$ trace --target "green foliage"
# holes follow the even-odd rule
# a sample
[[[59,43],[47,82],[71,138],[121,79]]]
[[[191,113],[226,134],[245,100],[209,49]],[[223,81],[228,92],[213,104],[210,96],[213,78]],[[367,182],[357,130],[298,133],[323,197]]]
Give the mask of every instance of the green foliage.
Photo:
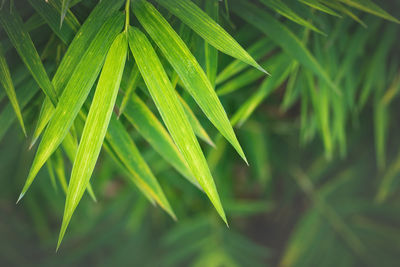
[[[398,149],[396,114],[400,87],[399,34],[398,4],[387,1],[376,3],[370,0],[224,0],[118,0],[86,1],[56,0],[29,0],[23,1],[3,1],[0,10],[0,92],[0,204],[0,237],[0,265],[85,265],[202,266],[396,266],[400,247],[398,205],[400,164]],[[63,215],[57,246],[64,245],[57,254],[50,254],[57,238],[56,230]],[[30,140],[30,149],[38,142],[36,153],[27,149],[26,135]],[[15,206],[14,201],[25,180],[21,193]],[[209,200],[217,212],[210,211]],[[94,202],[85,198],[85,190]]]

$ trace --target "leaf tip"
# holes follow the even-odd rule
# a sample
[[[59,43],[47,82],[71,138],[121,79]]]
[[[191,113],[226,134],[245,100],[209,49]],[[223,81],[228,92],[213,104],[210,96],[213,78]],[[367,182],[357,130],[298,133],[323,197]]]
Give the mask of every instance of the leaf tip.
[[[255,67],[262,72],[269,76],[271,76],[271,74],[257,63]]]
[[[25,194],[25,192],[21,192],[16,202],[16,204],[18,204]]]
[[[28,148],[28,150],[31,150],[32,148],[35,144],[38,138],[36,137],[34,137],[31,142]]]

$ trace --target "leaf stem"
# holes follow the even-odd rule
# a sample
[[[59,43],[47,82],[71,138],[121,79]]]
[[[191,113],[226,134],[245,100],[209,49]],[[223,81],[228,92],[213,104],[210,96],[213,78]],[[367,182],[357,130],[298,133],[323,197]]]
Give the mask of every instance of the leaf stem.
[[[126,15],[125,22],[125,28],[124,30],[126,34],[127,32],[127,30],[129,26],[129,16],[130,12],[129,14],[130,6],[130,0],[126,0],[125,9],[125,17]]]

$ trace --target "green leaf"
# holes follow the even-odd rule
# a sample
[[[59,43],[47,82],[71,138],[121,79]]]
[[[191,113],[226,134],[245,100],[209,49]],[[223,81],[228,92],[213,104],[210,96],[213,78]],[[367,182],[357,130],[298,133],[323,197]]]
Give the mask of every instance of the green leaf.
[[[204,156],[193,132],[186,115],[166,74],[154,50],[144,34],[140,30],[131,27],[128,31],[128,39],[130,48],[144,80],[155,103],[175,143],[185,159],[193,174],[210,199],[214,206],[225,223],[227,223],[224,211],[223,210],[216,187]]]
[[[309,6],[315,9],[323,12],[334,16],[341,17],[340,14],[337,13],[333,10],[324,5],[317,0],[299,0],[300,2]]]
[[[187,116],[193,130],[196,136],[197,136],[208,144],[213,147],[215,147],[214,143],[211,139],[208,134],[199,121],[194,113],[190,107],[182,97],[177,93],[177,95]]]
[[[151,146],[168,162],[186,178],[192,183],[199,187],[197,182],[189,170],[185,160],[182,156],[163,125],[145,104],[137,95],[133,94],[127,105],[124,115],[128,120]]]
[[[68,186],[67,184],[67,180],[65,174],[65,168],[64,161],[61,150],[59,149],[57,149],[52,157],[53,162],[53,166],[55,174],[56,175],[61,186],[65,194],[67,193]]]
[[[9,70],[1,44],[0,45],[0,82],[3,87],[4,88],[16,115],[24,134],[26,137],[26,132],[21,111],[15,91],[15,90],[12,79],[11,78],[10,70]]]
[[[239,60],[234,60],[218,73],[216,80],[216,85],[220,84],[229,79],[240,72],[248,67],[248,65]],[[275,48],[275,44],[270,40],[266,37],[263,38],[251,45],[247,50],[250,55],[256,60],[259,60],[273,49]]]
[[[136,64],[135,65],[131,71],[128,80],[127,88],[124,88],[125,92],[125,94],[123,98],[119,109],[119,113],[118,116],[120,116],[124,111],[133,94],[136,89],[141,78],[140,73]]]
[[[34,96],[39,90],[34,80],[31,80],[27,82],[20,86],[19,85],[20,89],[16,92],[18,98],[20,102],[19,102],[21,109],[24,109]],[[12,124],[16,118],[16,115],[11,103],[8,103],[3,109],[1,114],[0,115],[0,139],[1,141],[6,132]]]
[[[50,99],[54,106],[57,104],[57,96],[52,84],[51,83],[43,65],[32,41],[29,35],[25,29],[21,18],[15,9],[12,14],[6,8],[0,9],[0,21],[10,40],[13,45],[21,58],[39,86],[43,91]]]
[[[108,126],[116,99],[122,76],[125,64],[127,52],[127,42],[125,33],[121,33],[115,39],[108,52],[99,80],[83,131],[73,166],[67,194],[63,220],[59,237],[57,248],[58,248],[62,240],[70,220],[88,184],[98,158]]]
[[[261,9],[250,3],[241,1],[235,1],[232,7],[235,13],[240,17],[251,24],[270,37],[270,39],[278,44],[287,54],[291,56],[304,66],[310,70],[328,84],[330,88],[340,95],[342,93],[333,82],[324,69],[296,35],[291,32],[287,27],[274,18],[269,14]]]
[[[228,34],[225,30],[190,0],[177,0],[173,1],[167,0],[156,0],[158,2],[181,20],[210,44],[222,52],[229,55],[257,68],[261,71],[267,73],[233,38],[232,36]]]
[[[63,21],[67,12],[69,8],[69,3],[70,5],[71,0],[62,0],[61,14],[60,19],[60,28],[62,27]]]
[[[318,33],[323,34],[325,34],[324,33],[312,24],[305,19],[303,18],[290,8],[282,1],[280,0],[261,0],[262,3],[268,7],[274,10],[274,11],[298,24],[306,27]]]
[[[152,204],[155,200],[173,219],[176,219],[175,215],[159,184],[141,155],[128,133],[125,129],[121,122],[112,115],[106,138],[105,147],[109,147],[108,151],[110,156],[111,155],[129,172],[129,177],[149,200]]]
[[[50,181],[55,192],[59,191],[58,190],[56,182],[55,174],[54,172],[53,161],[51,157],[47,162],[46,165],[50,179]]]
[[[95,7],[88,17],[85,22],[76,34],[73,40],[69,46],[52,80],[55,89],[58,96],[60,96],[71,76],[96,35],[105,21],[122,6],[123,0],[103,0]],[[37,124],[33,136],[32,146],[41,134],[53,114],[55,109],[47,97],[42,106]]]
[[[55,8],[45,1],[39,0],[29,0],[29,2],[36,11],[45,21],[56,35],[62,40],[64,44],[69,44],[72,40],[74,36],[75,32],[73,27],[68,23],[64,23],[63,27],[60,27],[60,23],[59,14]]]
[[[276,74],[264,80],[257,91],[249,98],[243,103],[234,115],[231,120],[232,125],[237,125],[240,127],[244,123],[267,96],[271,94],[273,90],[277,88],[286,79],[289,74],[291,69],[290,67],[293,61],[291,61],[287,55],[283,54],[279,54],[270,59],[270,65]]]
[[[107,52],[113,41],[123,27],[124,19],[122,13],[116,13],[107,20],[101,28],[79,63],[66,86],[49,124],[40,143],[26,182],[19,198],[21,199],[33,181],[37,173],[46,161],[51,155],[62,141],[67,134],[75,118],[82,106],[99,73],[105,58]]]
[[[211,83],[212,86],[215,87],[215,83],[218,67],[218,50],[208,44],[207,41],[204,41],[205,61],[205,70],[208,78]],[[205,1],[205,7],[204,7],[206,12],[210,17],[212,19],[216,22],[218,22],[219,6],[219,2],[217,1]]]
[[[161,50],[166,58],[176,71],[184,85],[185,89],[191,94],[208,118],[221,133],[233,146],[242,158],[246,161],[245,156],[236,137],[225,111],[216,94],[205,73],[183,41],[162,16],[150,3],[143,1],[133,1],[133,9],[135,14],[140,22]]]
[[[372,14],[381,17],[385,19],[399,24],[400,22],[400,21],[388,13],[380,7],[370,0],[338,0],[348,5],[358,9]]]
[[[251,84],[260,79],[260,78],[264,76],[259,72],[253,69],[249,69],[238,75],[234,78],[230,80],[218,87],[217,88],[217,94],[220,96],[228,94],[233,92],[239,89]],[[269,61],[268,60],[260,64],[263,66],[268,65]]]
[[[356,15],[349,9],[342,5],[341,3],[329,0],[320,0],[323,4],[339,11],[350,17],[364,27],[367,27],[367,25]]]
[[[78,149],[78,142],[76,136],[75,129],[73,126],[70,131],[63,140],[62,143],[62,147],[65,152],[67,155],[72,165],[75,160],[76,153]],[[63,186],[63,190],[66,195],[67,193],[67,185],[63,163],[57,163],[56,167],[55,165],[55,170],[62,186]],[[98,202],[90,184],[90,182],[87,188],[88,193],[94,202]],[[57,158],[57,151],[59,151],[59,149],[57,149],[52,157]],[[62,161],[62,157],[58,155],[59,161]],[[61,168],[62,166],[62,170],[61,172]]]

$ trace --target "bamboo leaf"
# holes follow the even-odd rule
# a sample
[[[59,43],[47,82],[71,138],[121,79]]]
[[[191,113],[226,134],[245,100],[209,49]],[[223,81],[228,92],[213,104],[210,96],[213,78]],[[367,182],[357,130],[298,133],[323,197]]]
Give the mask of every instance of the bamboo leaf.
[[[205,61],[205,68],[207,76],[213,87],[215,87],[216,73],[217,75],[218,65],[218,50],[213,47],[206,42],[208,41],[204,41]],[[219,6],[219,2],[217,1],[205,1],[205,9],[206,13],[210,16],[210,18],[216,22],[218,22]]]
[[[245,156],[236,137],[225,111],[207,77],[203,70],[185,44],[164,18],[161,15],[150,3],[143,1],[133,1],[133,9],[137,18],[156,43],[166,58],[176,71],[183,83],[186,90],[191,94],[208,118],[221,133],[233,146],[242,158],[246,161]]]
[[[14,110],[21,127],[24,134],[26,137],[26,132],[21,111],[16,94],[12,79],[11,78],[10,70],[9,70],[1,44],[0,45],[0,82],[5,90],[7,95]]]
[[[228,94],[233,92],[241,88],[243,88],[247,85],[249,85],[260,79],[260,78],[264,76],[259,72],[253,69],[249,69],[238,75],[234,78],[230,80],[218,87],[217,88],[217,94],[220,96]],[[260,64],[263,66],[268,65],[269,61],[268,60]]]
[[[105,58],[107,52],[112,42],[121,30],[123,26],[123,15],[120,13],[116,13],[107,20],[101,28],[79,63],[66,86],[49,124],[45,132],[37,151],[26,182],[19,198],[21,199],[33,181],[37,173],[46,161],[52,154],[68,133],[68,131],[91,89],[99,73]]]
[[[312,24],[305,19],[303,18],[294,11],[282,1],[280,0],[261,0],[262,3],[275,11],[281,15],[298,24],[306,27],[318,33],[323,34],[325,34],[324,33]]]
[[[69,8],[69,3],[70,5],[71,0],[62,0],[61,12],[60,21],[60,28],[62,27],[63,21],[67,12]]]
[[[381,17],[385,19],[399,24],[400,22],[398,19],[394,17],[370,0],[338,0],[348,5],[358,9],[372,14]]]
[[[64,23],[63,27],[60,27],[60,23],[59,14],[55,8],[45,1],[39,0],[29,0],[29,2],[36,11],[42,17],[52,30],[65,44],[69,44],[72,40],[74,36],[74,28],[68,23]]]
[[[192,1],[186,0],[177,0],[173,1],[165,0],[156,0],[159,3],[180,19],[194,31],[198,34],[210,44],[222,52],[229,55],[257,68],[261,71],[267,73],[228,33],[197,6]]]
[[[182,97],[177,93],[177,95],[187,116],[193,130],[196,136],[197,136],[208,144],[213,147],[215,147],[215,145],[204,128],[203,127],[190,107]]]
[[[19,102],[21,109],[24,109],[34,96],[39,90],[34,80],[31,80],[27,82],[20,86],[20,89],[16,92],[17,96],[17,98],[21,101]],[[6,132],[12,124],[16,118],[16,115],[13,108],[11,103],[10,103],[5,106],[0,115],[0,140],[2,140]]]
[[[131,27],[128,31],[128,39],[130,48],[144,80],[157,107],[173,139],[186,161],[193,174],[210,199],[214,206],[225,223],[227,223],[225,215],[212,177],[206,161],[199,145],[191,128],[183,109],[169,80],[154,50],[144,34],[137,29]]]
[[[260,60],[264,56],[270,52],[275,48],[275,44],[270,40],[268,38],[264,37],[250,46],[247,50],[250,55],[256,60]],[[239,60],[234,60],[218,73],[216,80],[216,85],[220,84],[229,79],[240,72],[248,67],[248,65]]]
[[[349,9],[347,8],[339,2],[327,0],[318,0],[320,1],[327,6],[331,8],[335,9],[340,12],[341,12],[350,17],[364,27],[367,27],[367,25],[356,15]]]
[[[289,74],[291,69],[290,67],[293,62],[284,54],[279,54],[271,59],[270,66],[274,69],[276,74],[267,79],[263,81],[256,93],[255,93],[249,98],[245,101],[234,115],[231,120],[232,125],[236,125],[239,127],[244,124],[244,123],[265,98],[272,93],[272,91],[278,87],[285,80]]]
[[[123,88],[125,89],[125,94],[123,98],[119,109],[119,113],[118,116],[120,116],[124,111],[133,94],[136,89],[141,78],[140,73],[136,64],[135,64],[129,76],[128,81],[127,88]]]
[[[116,119],[115,116],[112,116],[110,122],[109,128],[106,135],[106,140],[105,147],[109,147],[110,156],[111,155],[128,171],[130,180],[135,183],[142,192],[149,200],[153,204],[155,200],[173,219],[177,219],[157,180],[144,160],[128,133],[125,129],[121,122]]]
[[[234,11],[237,15],[256,27],[265,34],[270,37],[270,39],[278,44],[284,51],[295,59],[299,61],[299,63],[306,67],[328,84],[330,88],[340,95],[342,93],[333,82],[324,69],[296,35],[292,33],[289,29],[266,12],[252,4],[247,2],[235,1],[232,7]]]
[[[23,24],[22,19],[15,9],[12,14],[5,8],[0,10],[0,21],[10,40],[13,45],[21,58],[39,86],[43,91],[50,99],[54,106],[57,102],[57,96],[54,89],[44,68],[39,56],[31,39],[29,35],[26,31]]]
[[[125,64],[127,52],[127,42],[125,33],[121,33],[115,39],[108,52],[99,80],[83,131],[73,166],[70,180],[69,182],[63,219],[57,247],[60,245],[70,220],[88,184],[98,158],[108,126],[116,99],[122,76]]]
[[[125,116],[128,120],[151,146],[167,161],[186,178],[192,183],[199,187],[198,183],[189,170],[185,160],[182,156],[168,133],[162,124],[145,104],[137,95],[133,94],[126,107]]]
[[[71,76],[91,43],[105,21],[122,6],[123,0],[104,0],[97,4],[75,36],[64,56],[52,80],[54,86],[57,94],[60,96]],[[42,106],[37,124],[33,136],[31,146],[34,144],[42,132],[53,114],[55,109],[47,97]]]
[[[299,0],[300,2],[318,10],[327,14],[334,15],[332,16],[342,17],[338,13],[326,6],[317,0]]]

